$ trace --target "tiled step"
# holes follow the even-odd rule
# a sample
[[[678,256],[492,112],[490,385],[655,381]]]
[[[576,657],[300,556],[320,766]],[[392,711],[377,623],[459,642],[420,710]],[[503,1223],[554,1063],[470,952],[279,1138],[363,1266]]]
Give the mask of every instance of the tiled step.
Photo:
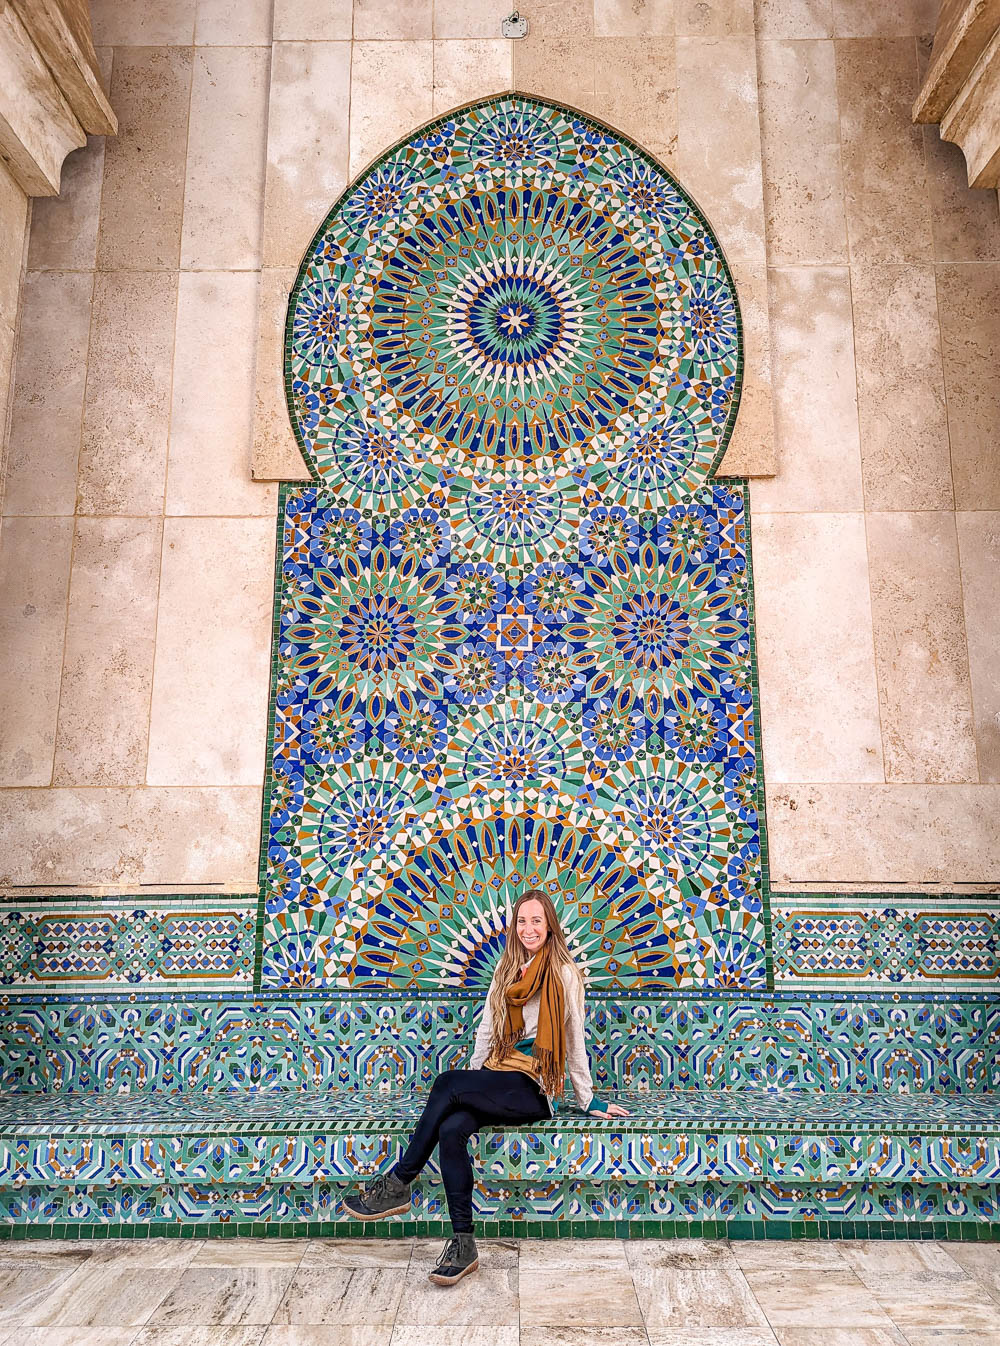
[[[1000,1183],[1000,1098],[987,1096],[767,1094],[758,1091],[672,1092],[642,1091],[618,1096],[631,1115],[622,1119],[599,1119],[568,1110],[548,1122],[499,1132],[485,1127],[478,1137],[478,1162],[485,1179],[520,1185],[583,1179],[590,1181],[836,1183]],[[423,1092],[270,1091],[195,1094],[13,1095],[0,1096],[0,1186],[148,1183],[155,1184],[348,1183],[383,1170],[393,1160],[424,1103]],[[427,1180],[433,1184],[438,1172],[432,1163]]]

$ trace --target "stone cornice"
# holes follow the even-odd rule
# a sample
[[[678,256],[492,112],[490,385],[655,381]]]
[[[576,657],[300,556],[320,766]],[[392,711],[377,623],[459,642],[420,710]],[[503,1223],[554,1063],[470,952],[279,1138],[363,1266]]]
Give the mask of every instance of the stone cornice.
[[[943,0],[930,65],[912,111],[915,122],[939,123],[942,138],[958,145],[965,155],[970,186],[978,188],[994,188],[1000,185],[1000,0]]]
[[[90,33],[89,14],[82,0],[0,0],[0,156],[14,179],[29,196],[58,195],[62,164],[67,154],[85,143],[88,134],[114,134],[118,125],[102,86]]]

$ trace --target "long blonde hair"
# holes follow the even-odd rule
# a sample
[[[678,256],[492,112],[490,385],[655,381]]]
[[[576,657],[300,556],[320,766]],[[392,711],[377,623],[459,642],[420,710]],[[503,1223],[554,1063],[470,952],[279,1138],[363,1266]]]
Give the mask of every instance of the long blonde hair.
[[[534,888],[523,892],[514,903],[507,929],[506,945],[497,965],[489,998],[493,1024],[493,1046],[497,1046],[506,1018],[506,991],[518,979],[526,952],[517,935],[517,919],[520,908],[528,901],[535,900],[541,904],[546,917],[547,929],[546,945],[549,949],[553,965],[561,974],[564,967],[572,969],[577,985],[574,989],[582,1000],[584,992],[583,976],[568,944],[552,900],[542,889]]]

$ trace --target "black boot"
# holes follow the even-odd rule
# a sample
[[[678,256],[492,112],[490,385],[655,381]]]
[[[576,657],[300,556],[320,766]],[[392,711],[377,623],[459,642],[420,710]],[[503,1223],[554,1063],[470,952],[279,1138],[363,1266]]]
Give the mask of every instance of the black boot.
[[[358,1193],[342,1198],[342,1209],[354,1218],[365,1221],[373,1221],[409,1211],[411,1197],[410,1184],[404,1183],[390,1171],[372,1179]]]
[[[451,1285],[478,1269],[479,1264],[478,1251],[473,1233],[456,1233],[447,1244],[433,1272],[429,1274],[429,1279],[436,1284]]]

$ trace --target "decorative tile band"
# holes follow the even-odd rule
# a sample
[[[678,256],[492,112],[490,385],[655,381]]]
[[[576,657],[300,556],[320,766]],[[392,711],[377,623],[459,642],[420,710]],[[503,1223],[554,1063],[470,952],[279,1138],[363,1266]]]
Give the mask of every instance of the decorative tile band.
[[[598,1183],[583,1179],[542,1183],[478,1182],[473,1198],[480,1237],[673,1237],[742,1238],[787,1237],[862,1238],[897,1237],[997,1238],[1000,1234],[1000,1183],[956,1183],[920,1185],[908,1182],[790,1185],[763,1181],[659,1182],[620,1180]],[[120,1183],[111,1188],[85,1183],[56,1188],[43,1184],[0,1190],[0,1237],[99,1237],[212,1235],[357,1238],[371,1233],[367,1225],[339,1218],[342,1185],[322,1181],[299,1183],[198,1184]],[[441,1187],[428,1183],[415,1193],[412,1216],[394,1219],[386,1237],[443,1236],[450,1228]]]
[[[861,983],[867,986],[937,985],[954,987],[996,983],[1000,970],[1000,898],[952,900],[921,895],[893,897],[843,894],[781,895],[771,897],[771,926],[775,985],[794,984],[804,988]]]
[[[136,898],[71,899],[0,905],[0,979],[5,986],[20,988],[38,986],[83,989],[96,984],[107,990],[135,987],[194,990],[222,983],[233,993],[252,986],[256,919],[256,896],[188,898],[155,897],[138,906]]]
[[[290,1089],[426,1087],[440,1070],[466,1066],[482,1001],[469,997],[442,999],[396,997],[379,1001],[334,997],[296,1000],[277,997],[236,999],[202,995],[166,1000],[137,996],[100,999],[8,997],[0,1001],[0,1088],[59,1092]],[[834,996],[815,992],[810,997],[597,999],[588,1005],[588,1040],[595,1081],[599,1087],[690,1091],[726,1089],[979,1094],[1000,1088],[1000,998],[985,996]]]

